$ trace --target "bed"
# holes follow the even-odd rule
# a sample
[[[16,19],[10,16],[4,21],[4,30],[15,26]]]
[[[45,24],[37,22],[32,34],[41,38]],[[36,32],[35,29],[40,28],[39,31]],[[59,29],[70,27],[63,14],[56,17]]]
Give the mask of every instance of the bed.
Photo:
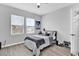
[[[33,51],[33,55],[37,55],[36,56],[40,55],[40,50],[41,50],[46,47],[53,44],[53,43],[57,44],[58,43],[57,38],[57,31],[47,31],[50,32],[50,35],[44,35],[40,34],[36,35],[27,35],[27,37],[25,37],[24,41],[24,45],[29,49]]]

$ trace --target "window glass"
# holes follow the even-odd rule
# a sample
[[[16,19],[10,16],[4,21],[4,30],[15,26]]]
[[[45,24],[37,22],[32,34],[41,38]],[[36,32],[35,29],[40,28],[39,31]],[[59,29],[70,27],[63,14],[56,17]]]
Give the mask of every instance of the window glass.
[[[35,33],[35,19],[30,18],[26,18],[26,33]]]
[[[11,15],[11,34],[23,34],[24,32],[24,17],[16,15]]]

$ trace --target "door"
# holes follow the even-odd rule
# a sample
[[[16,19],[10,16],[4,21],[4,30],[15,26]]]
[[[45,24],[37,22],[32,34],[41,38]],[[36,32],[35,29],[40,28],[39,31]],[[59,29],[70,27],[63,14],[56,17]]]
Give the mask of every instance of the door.
[[[71,53],[74,55],[78,55],[79,50],[78,52],[79,45],[78,47],[79,37],[79,10],[73,10],[72,13],[72,26],[71,24],[72,28],[71,26],[72,33],[71,46]]]

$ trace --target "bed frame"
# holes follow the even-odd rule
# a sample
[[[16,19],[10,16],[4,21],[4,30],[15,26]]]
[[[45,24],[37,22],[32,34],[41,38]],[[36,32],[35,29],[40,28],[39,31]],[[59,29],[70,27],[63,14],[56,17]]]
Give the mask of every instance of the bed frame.
[[[53,45],[51,44],[47,45],[39,47],[40,48],[37,48],[35,43],[29,40],[27,40],[26,42],[25,40],[25,45],[29,47],[29,49],[31,45],[33,51],[33,55],[38,55],[36,56],[40,55],[40,50],[41,50],[46,47],[50,45]],[[57,35],[57,31],[47,31],[46,29],[46,32],[53,32],[51,33],[55,32],[54,37],[55,35],[55,39],[52,41],[57,43],[54,44],[58,45]]]

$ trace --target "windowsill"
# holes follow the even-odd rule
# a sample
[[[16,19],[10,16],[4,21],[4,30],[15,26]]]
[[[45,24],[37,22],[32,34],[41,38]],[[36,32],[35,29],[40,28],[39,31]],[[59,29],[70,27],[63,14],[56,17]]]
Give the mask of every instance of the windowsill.
[[[36,33],[34,33],[26,33],[26,35],[32,35]]]
[[[17,33],[15,34],[11,33],[11,35],[24,35],[24,33]]]

